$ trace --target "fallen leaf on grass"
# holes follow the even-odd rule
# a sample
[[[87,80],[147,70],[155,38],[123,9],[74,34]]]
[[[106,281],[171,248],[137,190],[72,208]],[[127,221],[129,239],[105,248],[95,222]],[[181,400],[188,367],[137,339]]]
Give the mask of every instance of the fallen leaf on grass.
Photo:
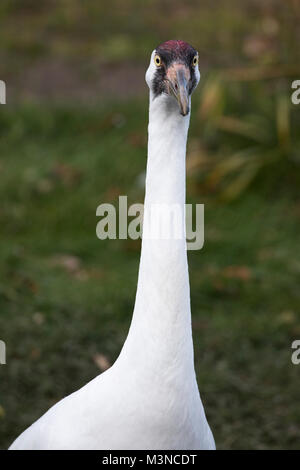
[[[55,166],[52,170],[52,177],[60,182],[65,186],[67,187],[71,187],[79,183],[82,176],[82,171],[69,165],[59,163],[55,165]]]
[[[122,195],[122,190],[117,186],[110,186],[105,193],[105,194],[104,198],[109,201],[117,199],[120,195],[121,193]]]
[[[252,277],[252,273],[250,269],[246,266],[229,266],[224,269],[222,273],[223,277],[230,279],[239,279],[245,281],[249,281]]]
[[[294,312],[289,310],[287,310],[282,312],[277,316],[277,320],[279,324],[287,324],[285,325],[294,324],[296,321],[296,316]]]
[[[144,133],[133,132],[128,135],[127,138],[128,143],[133,147],[138,148],[142,148],[146,146],[147,142],[147,141],[145,138]]]
[[[67,272],[72,273],[78,272],[81,266],[81,262],[79,258],[75,256],[65,254],[67,255],[58,255],[53,257],[51,261],[51,264],[57,266],[63,267]]]
[[[74,278],[80,281],[85,281],[91,278],[103,278],[104,273],[98,269],[92,268],[86,269],[82,267],[82,261],[77,256],[66,254],[61,255],[57,255],[51,258],[50,263],[52,266],[56,266],[61,267],[69,274]]]
[[[33,348],[30,352],[30,358],[34,360],[39,358],[41,354],[40,350],[37,348]]]
[[[24,278],[23,281],[24,286],[26,286],[26,287],[31,293],[35,294],[37,293],[39,288],[38,287],[37,283],[33,280],[28,278]]]
[[[39,325],[43,324],[45,319],[43,314],[40,312],[35,312],[32,317],[35,324]]]
[[[106,356],[102,354],[98,353],[93,356],[93,358],[94,362],[97,366],[102,372],[106,370],[111,366],[110,362]]]
[[[46,194],[50,193],[54,188],[54,184],[53,183],[50,179],[44,178],[37,182],[37,190],[39,193]]]

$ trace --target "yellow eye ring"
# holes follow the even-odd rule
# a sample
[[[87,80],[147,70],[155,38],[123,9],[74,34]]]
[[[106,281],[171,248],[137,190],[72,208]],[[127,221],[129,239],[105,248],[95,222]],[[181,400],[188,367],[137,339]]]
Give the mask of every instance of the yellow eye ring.
[[[198,63],[198,55],[195,55],[192,62],[193,67],[197,67],[196,66]]]
[[[154,62],[157,67],[161,66],[162,62],[160,57],[157,53],[154,58]]]

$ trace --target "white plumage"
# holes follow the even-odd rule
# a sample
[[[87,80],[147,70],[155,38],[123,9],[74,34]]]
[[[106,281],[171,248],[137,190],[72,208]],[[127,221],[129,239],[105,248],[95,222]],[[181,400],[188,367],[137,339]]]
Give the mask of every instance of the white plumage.
[[[149,222],[145,219],[136,301],[130,330],[120,355],[112,367],[94,379],[81,389],[60,401],[17,438],[9,449],[158,449],[215,449],[214,440],[205,416],[197,385],[194,368],[187,255],[185,239],[151,239]],[[190,103],[189,78],[184,82],[182,67],[187,75],[189,68],[183,64],[182,54],[190,49],[179,48],[183,43],[171,40],[164,56],[163,45],[152,53],[146,79],[150,89],[149,132],[145,204],[145,215],[154,204],[178,204],[184,211],[185,197],[185,165],[186,143],[190,116],[187,107]],[[172,46],[174,51],[171,62],[174,75],[168,82],[168,74],[163,75],[163,63],[159,66],[155,58],[158,50],[166,60]],[[153,83],[159,79],[161,73],[164,86],[171,86],[178,102],[172,97],[169,87],[159,94]],[[197,83],[201,77],[196,64],[190,71]],[[183,113],[179,113],[178,103]],[[152,218],[151,223],[159,223]]]

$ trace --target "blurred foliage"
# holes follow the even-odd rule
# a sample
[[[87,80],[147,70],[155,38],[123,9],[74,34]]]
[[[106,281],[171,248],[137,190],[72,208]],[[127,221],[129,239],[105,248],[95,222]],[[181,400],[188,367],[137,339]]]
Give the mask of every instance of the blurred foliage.
[[[237,198],[251,183],[259,181],[262,186],[273,192],[292,191],[296,192],[300,184],[300,113],[296,106],[292,104],[289,87],[289,82],[284,78],[280,83],[256,81],[254,82],[230,80],[219,74],[212,76],[208,76],[201,91],[202,98],[198,111],[199,140],[192,143],[192,149],[188,163],[189,173],[193,175],[193,179],[198,179],[202,191],[217,195],[221,200],[231,200]]]

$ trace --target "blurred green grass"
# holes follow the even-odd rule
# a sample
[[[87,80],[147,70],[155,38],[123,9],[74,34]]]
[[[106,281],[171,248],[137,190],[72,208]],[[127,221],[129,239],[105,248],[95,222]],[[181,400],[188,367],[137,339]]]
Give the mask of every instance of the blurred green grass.
[[[35,94],[44,83],[36,84],[35,75],[45,74],[47,86],[58,90],[66,80],[72,85],[75,76],[83,88],[92,83],[93,88],[103,74],[103,66],[111,67],[110,74],[114,73],[114,68],[122,65],[135,70],[140,66],[146,66],[149,54],[157,44],[171,38],[183,39],[192,44],[199,52],[201,71],[214,68],[241,67],[300,66],[299,38],[300,0],[271,0],[267,2],[230,0],[215,2],[213,8],[209,0],[187,0],[183,2],[179,0],[112,0],[108,3],[76,0],[46,1],[31,0],[24,2],[17,0],[2,0],[0,8],[0,57],[2,78],[14,88],[10,99],[16,99],[21,88],[21,96],[28,98],[28,88],[35,86]],[[53,70],[48,68],[49,62],[56,71],[52,77]],[[108,91],[102,90],[101,98]],[[69,90],[65,86],[64,94]]]
[[[19,0],[2,0],[0,10],[0,18],[2,25],[0,32],[1,50],[7,60],[19,54],[20,58],[35,58],[50,54],[56,57],[76,57],[99,56],[104,60],[115,61],[131,59],[145,61],[145,50],[152,50],[154,45],[164,40],[180,36],[195,45],[205,57],[215,58],[219,64],[238,62],[243,58],[247,61],[259,61],[264,64],[275,62],[291,62],[297,58],[299,63],[299,51],[294,42],[300,13],[300,6],[298,0],[287,0],[283,2],[274,0],[264,3],[248,0],[241,2],[237,0],[217,1],[212,9],[210,0],[188,0],[184,2],[177,0],[111,0],[109,6],[102,2],[74,0],[61,0],[61,2],[29,0],[25,3]],[[13,34],[17,30],[19,35]]]
[[[98,203],[116,201],[119,194],[128,194],[129,203],[144,200],[139,176],[145,171],[147,114],[144,100],[92,108],[49,107],[23,106],[14,110],[1,107],[0,146],[1,159],[0,262],[0,336],[7,341],[7,365],[0,368],[0,443],[4,448],[27,426],[55,402],[84,384],[99,372],[99,355],[110,363],[117,357],[129,327],[136,288],[140,244],[132,241],[98,241],[95,232],[97,220],[95,213]],[[206,203],[205,244],[203,251],[189,253],[196,367],[201,393],[218,448],[287,448],[299,448],[299,369],[291,363],[291,343],[299,334],[299,281],[300,265],[298,260],[300,201],[290,193],[278,199],[254,186],[232,204],[224,205],[209,197],[193,194],[191,175],[188,179],[188,200]],[[191,140],[198,138],[198,128],[191,129]]]

